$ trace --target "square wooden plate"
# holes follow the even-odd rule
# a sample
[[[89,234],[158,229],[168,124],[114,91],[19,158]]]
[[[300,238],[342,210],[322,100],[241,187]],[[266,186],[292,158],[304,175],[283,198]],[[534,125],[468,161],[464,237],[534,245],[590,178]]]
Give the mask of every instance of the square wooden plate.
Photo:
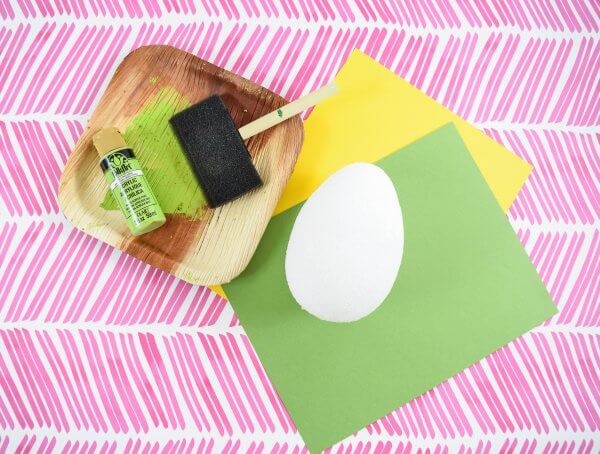
[[[158,96],[160,90],[166,90],[194,104],[214,93],[220,94],[229,109],[237,128],[287,103],[283,98],[252,82],[200,59],[195,56],[169,46],[149,46],[137,49],[128,55],[119,66],[91,118],[88,127],[72,151],[60,181],[58,200],[65,216],[79,229],[152,265],[194,284],[211,285],[229,282],[244,270],[255,250],[295,164],[303,139],[302,119],[295,117],[250,139],[246,143],[255,165],[264,182],[263,186],[228,204],[216,209],[201,207],[201,218],[193,218],[181,213],[167,215],[167,223],[159,229],[138,237],[131,236],[121,212],[101,208],[108,187],[99,166],[99,158],[92,144],[92,135],[104,127],[115,126],[124,131],[141,109]],[[165,120],[164,128],[170,127]],[[167,149],[165,153],[175,152]]]

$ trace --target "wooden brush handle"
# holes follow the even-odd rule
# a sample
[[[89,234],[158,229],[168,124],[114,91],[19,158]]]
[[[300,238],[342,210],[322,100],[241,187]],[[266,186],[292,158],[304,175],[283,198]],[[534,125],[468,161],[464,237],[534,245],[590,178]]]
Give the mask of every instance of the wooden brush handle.
[[[244,140],[266,130],[298,114],[324,100],[332,96],[338,92],[338,86],[333,82],[294,101],[245,125],[238,130]]]

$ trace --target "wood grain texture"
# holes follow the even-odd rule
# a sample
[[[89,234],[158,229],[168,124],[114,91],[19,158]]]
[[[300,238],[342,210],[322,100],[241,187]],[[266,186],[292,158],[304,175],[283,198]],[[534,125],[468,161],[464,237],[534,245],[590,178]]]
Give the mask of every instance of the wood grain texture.
[[[74,148],[68,160],[59,184],[59,202],[64,215],[79,229],[144,261],[194,284],[211,285],[229,282],[243,271],[254,252],[294,166],[303,141],[303,126],[298,116],[249,139],[246,143],[255,165],[264,182],[263,186],[230,203],[216,209],[207,208],[200,220],[193,220],[179,214],[169,216],[165,226],[140,237],[130,235],[121,211],[108,211],[100,207],[108,188],[98,164],[98,156],[92,145],[92,136],[100,129],[112,125],[124,131],[133,117],[164,87],[171,87],[194,104],[214,93],[219,94],[228,108],[237,128],[285,104],[285,100],[272,92],[230,72],[217,67],[190,54],[168,46],[148,46],[137,49],[128,55],[119,66],[91,118],[88,126]],[[158,82],[149,84],[150,78]]]

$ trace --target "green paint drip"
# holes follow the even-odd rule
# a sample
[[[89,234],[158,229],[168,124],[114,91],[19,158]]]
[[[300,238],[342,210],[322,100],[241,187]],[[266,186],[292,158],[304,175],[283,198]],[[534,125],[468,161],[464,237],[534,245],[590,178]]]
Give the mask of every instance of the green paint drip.
[[[176,113],[188,107],[190,103],[171,87],[166,87],[161,89],[155,97],[139,111],[128,126],[124,133],[124,137],[128,145],[132,148],[142,167],[151,188],[164,212],[172,214],[182,214],[192,219],[200,219],[206,210],[206,201],[202,192],[198,185],[190,165],[169,123],[169,119]],[[106,210],[119,210],[118,206],[109,190],[100,206]]]

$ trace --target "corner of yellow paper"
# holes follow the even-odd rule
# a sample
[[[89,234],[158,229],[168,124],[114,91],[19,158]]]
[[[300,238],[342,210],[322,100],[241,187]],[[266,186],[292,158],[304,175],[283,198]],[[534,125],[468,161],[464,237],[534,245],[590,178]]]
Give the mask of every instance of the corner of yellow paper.
[[[215,285],[213,286],[209,286],[209,287],[211,290],[219,295],[224,298],[227,298],[223,288],[219,285]]]

